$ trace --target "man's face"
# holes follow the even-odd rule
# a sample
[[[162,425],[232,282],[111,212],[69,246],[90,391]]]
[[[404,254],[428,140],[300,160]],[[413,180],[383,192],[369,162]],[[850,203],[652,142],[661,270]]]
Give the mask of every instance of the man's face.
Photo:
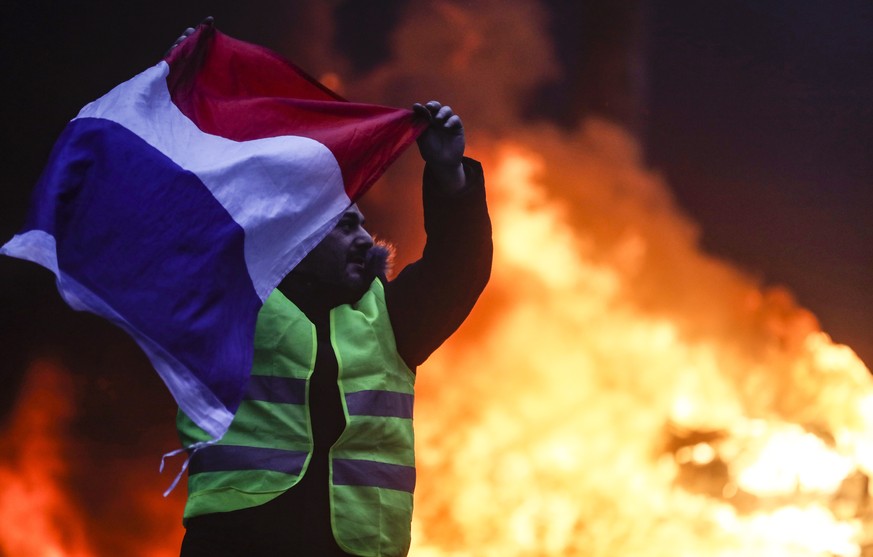
[[[374,278],[365,266],[367,253],[374,245],[372,237],[364,228],[364,218],[357,206],[353,205],[344,213],[335,227],[298,265],[295,270],[327,285],[331,285],[348,292],[362,294]]]

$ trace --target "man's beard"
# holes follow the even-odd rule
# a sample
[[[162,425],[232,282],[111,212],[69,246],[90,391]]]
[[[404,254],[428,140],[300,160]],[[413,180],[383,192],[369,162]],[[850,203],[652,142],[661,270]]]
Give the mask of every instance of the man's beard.
[[[396,250],[393,244],[380,240],[376,240],[374,246],[367,251],[365,258],[364,268],[367,275],[369,277],[368,284],[377,277],[384,277],[391,271],[393,264]]]
[[[367,291],[376,277],[384,277],[390,272],[394,257],[395,249],[392,244],[382,241],[378,241],[363,254],[363,262],[358,280],[352,280],[348,277],[338,278],[334,280],[325,280],[324,274],[315,274],[307,265],[300,265],[291,271],[279,285],[279,289],[291,299],[301,301],[300,295],[313,296],[322,303],[332,307],[345,303],[353,303],[359,300]]]
[[[382,241],[377,241],[364,255],[364,260],[362,272],[360,278],[352,283],[346,280],[334,285],[334,303],[353,303],[360,299],[369,289],[373,282],[379,277],[384,278],[391,269],[394,257],[395,249],[392,244]]]

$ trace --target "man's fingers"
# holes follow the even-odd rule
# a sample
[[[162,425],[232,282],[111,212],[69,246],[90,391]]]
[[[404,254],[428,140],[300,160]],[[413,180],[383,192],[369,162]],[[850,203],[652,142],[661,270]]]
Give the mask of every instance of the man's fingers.
[[[458,115],[453,114],[446,122],[444,126],[446,128],[455,131],[463,129],[463,125],[461,120]]]
[[[450,106],[444,105],[436,101],[429,101],[423,105],[419,103],[413,104],[413,111],[418,115],[426,119],[431,126],[437,126],[455,131],[464,128],[460,117],[455,114]]]
[[[425,119],[431,126],[435,123],[433,115],[429,109],[425,106],[424,106],[419,103],[415,103],[413,106],[413,110],[415,114]]]
[[[163,56],[168,56],[172,50],[178,46],[186,39],[193,34],[197,30],[193,27],[187,27],[182,33],[173,43]],[[213,16],[206,16],[199,25],[214,25],[214,20]]]
[[[170,48],[171,49],[179,45],[186,39],[194,32],[194,28],[189,27],[185,29],[181,35],[176,39]]]
[[[454,114],[450,106],[446,105],[441,107],[435,115],[436,121],[443,124]]]

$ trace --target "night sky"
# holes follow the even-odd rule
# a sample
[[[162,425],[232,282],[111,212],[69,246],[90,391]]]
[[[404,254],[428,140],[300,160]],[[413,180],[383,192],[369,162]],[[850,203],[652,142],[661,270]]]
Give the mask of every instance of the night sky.
[[[864,1],[828,2],[779,0],[764,2],[667,2],[671,7],[658,12],[652,28],[649,111],[646,135],[650,164],[664,172],[682,205],[702,227],[703,246],[760,276],[768,284],[786,284],[802,305],[812,310],[835,340],[853,346],[869,366],[873,360],[873,228],[870,224],[873,196],[873,4]]]
[[[701,242],[708,252],[731,261],[769,285],[786,285],[836,339],[853,347],[868,364],[873,361],[873,282],[873,234],[866,218],[873,208],[873,113],[873,3],[853,0],[839,3],[799,0],[704,2],[694,1],[634,2],[614,6],[553,0],[542,3],[552,16],[550,29],[563,74],[531,90],[526,108],[532,120],[548,120],[568,128],[590,113],[610,116],[632,129],[644,144],[649,165],[664,176],[682,208],[700,225]],[[312,17],[301,4],[276,0],[245,2],[134,2],[12,1],[2,21],[2,41],[4,177],[0,191],[0,239],[7,240],[21,227],[29,195],[57,135],[83,105],[156,62],[180,31],[211,13],[224,33],[281,50],[303,66],[325,48],[293,36]],[[64,359],[83,382],[98,389],[94,404],[127,388],[162,391],[139,349],[118,330],[95,317],[71,312],[59,298],[50,273],[32,264],[0,257],[0,347],[6,388],[0,391],[0,409],[8,408],[27,362],[36,354],[54,354]],[[334,2],[338,37],[328,46],[348,57],[350,71],[365,73],[388,55],[387,38],[403,0]],[[151,415],[155,406],[134,404],[129,413]],[[126,375],[142,371],[149,377],[126,385]],[[158,412],[171,413],[169,395],[164,395]],[[89,420],[112,420],[97,408]]]

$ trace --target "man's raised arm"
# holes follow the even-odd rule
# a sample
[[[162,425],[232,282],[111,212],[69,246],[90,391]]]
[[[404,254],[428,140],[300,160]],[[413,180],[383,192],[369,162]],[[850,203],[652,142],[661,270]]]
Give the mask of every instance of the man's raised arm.
[[[419,138],[419,150],[426,163],[423,182],[424,216],[427,239],[422,258],[408,266],[387,287],[387,303],[399,353],[411,368],[420,364],[459,327],[471,310],[490,277],[492,253],[491,227],[486,205],[483,174],[480,163],[464,157],[465,139],[463,124],[450,108],[432,100],[424,105],[415,105],[414,110],[430,122],[430,126]]]

